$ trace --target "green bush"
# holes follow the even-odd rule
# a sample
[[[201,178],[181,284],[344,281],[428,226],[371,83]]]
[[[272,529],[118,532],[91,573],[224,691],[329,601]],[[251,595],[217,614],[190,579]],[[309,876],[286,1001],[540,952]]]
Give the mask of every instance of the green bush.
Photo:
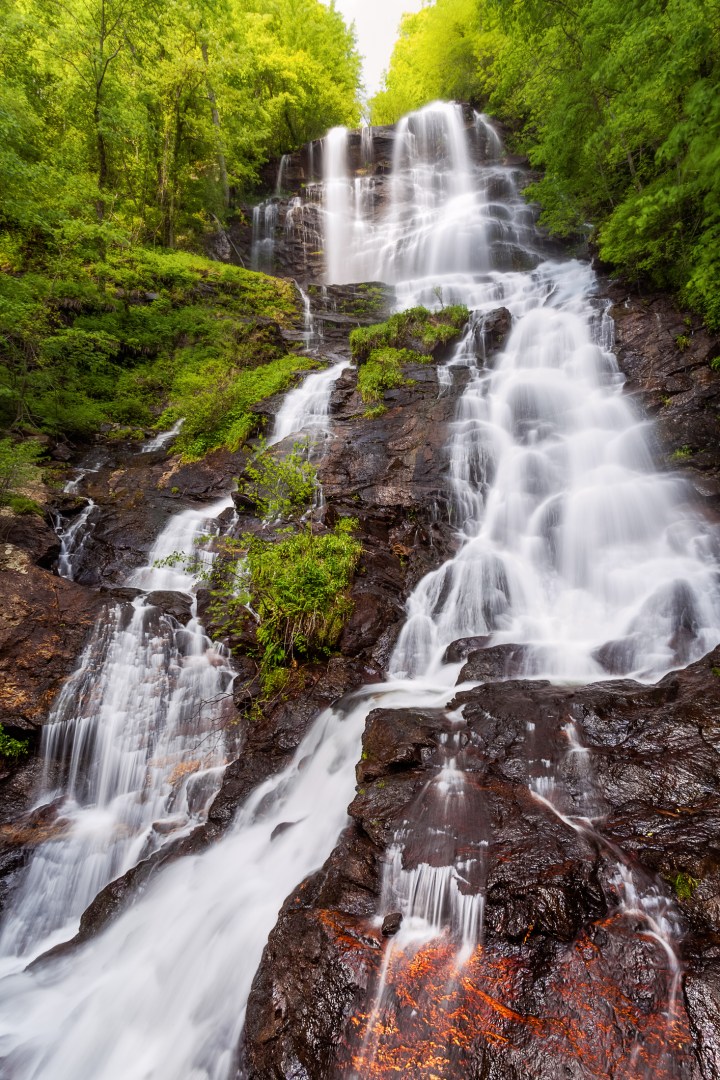
[[[256,506],[261,517],[266,520],[289,519],[296,517],[311,505],[317,485],[317,471],[309,459],[309,442],[295,442],[290,453],[282,457],[268,453],[264,441],[260,445],[260,452],[245,470],[240,487],[242,491]]]
[[[402,367],[403,363],[417,362],[418,356],[407,349],[402,350],[386,347],[373,350],[368,360],[361,367],[358,376],[358,387],[363,401],[367,403],[380,402],[385,391],[399,387],[407,383]]]
[[[700,884],[700,880],[684,872],[680,872],[673,878],[669,880],[679,900],[683,902],[687,902],[692,899],[694,893]]]
[[[352,357],[358,364],[368,360],[375,350],[386,346],[395,349],[412,349],[416,354],[421,353],[426,358],[439,344],[446,344],[459,336],[469,317],[469,310],[463,305],[446,306],[438,311],[432,312],[423,307],[416,307],[391,316],[386,322],[368,327],[357,327],[350,335]]]
[[[0,499],[7,502],[11,497],[16,497],[17,490],[35,482],[39,479],[37,463],[42,455],[42,447],[34,440],[16,441],[9,438],[0,439]]]
[[[26,740],[17,740],[5,734],[3,726],[0,724],[0,758],[4,758],[8,760],[16,760],[29,754],[29,742]]]
[[[341,519],[332,531],[316,534],[310,524],[298,531],[288,528],[268,537],[246,534],[237,541],[227,541],[211,576],[211,619],[217,633],[231,637],[241,634],[251,619],[255,627],[261,675],[265,692],[278,681],[276,671],[296,662],[326,655],[336,645],[353,605],[347,593],[363,547],[352,535],[357,525],[355,519]]]
[[[270,669],[284,665],[297,658],[309,658],[326,653],[336,645],[346,620],[352,609],[352,603],[346,594],[361,553],[361,545],[351,534],[357,523],[352,519],[342,519],[331,532],[315,535],[310,527],[273,541],[254,537],[247,537],[247,562],[250,601],[259,617],[258,638],[264,668]]]
[[[52,435],[86,436],[111,423],[133,428],[162,427],[170,414],[189,418],[176,447],[195,458],[220,445],[239,445],[251,428],[250,406],[289,385],[295,371],[307,367],[312,361],[288,355],[277,325],[287,325],[296,312],[296,297],[290,283],[182,252],[159,252],[139,248],[108,250],[103,261],[87,262],[46,258],[42,271],[0,276],[0,343],[6,361],[0,370],[0,426],[39,429]]]

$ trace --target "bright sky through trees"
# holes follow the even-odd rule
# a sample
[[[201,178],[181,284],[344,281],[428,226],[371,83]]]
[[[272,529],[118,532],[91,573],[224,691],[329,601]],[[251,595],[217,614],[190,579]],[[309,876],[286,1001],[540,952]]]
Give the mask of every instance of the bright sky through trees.
[[[363,70],[366,94],[369,98],[380,89],[382,73],[388,66],[395,41],[401,16],[405,13],[419,11],[422,5],[422,0],[336,0],[336,7],[343,15],[348,23],[355,21],[358,40],[358,47],[363,59]]]

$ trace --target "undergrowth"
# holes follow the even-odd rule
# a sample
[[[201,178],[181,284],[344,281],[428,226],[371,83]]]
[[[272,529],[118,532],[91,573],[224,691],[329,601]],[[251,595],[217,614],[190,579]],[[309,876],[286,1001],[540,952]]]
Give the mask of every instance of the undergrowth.
[[[5,361],[0,372],[0,428],[22,434],[40,433],[73,439],[109,429],[159,429],[183,415],[186,420],[175,447],[191,458],[219,446],[237,447],[252,427],[251,406],[288,386],[295,372],[307,368],[313,361],[288,353],[278,326],[288,325],[297,308],[292,284],[185,252],[161,252],[138,247],[108,249],[103,259],[82,262],[77,256],[46,256],[41,264],[20,261],[0,277],[0,343]]]

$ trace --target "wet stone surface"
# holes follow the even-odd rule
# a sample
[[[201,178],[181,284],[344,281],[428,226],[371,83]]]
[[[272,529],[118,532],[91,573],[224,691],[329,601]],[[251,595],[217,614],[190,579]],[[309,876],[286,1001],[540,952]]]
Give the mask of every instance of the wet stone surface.
[[[717,1077],[720,940],[720,739],[717,728],[720,711],[720,651],[650,687],[622,681],[572,690],[532,681],[493,682],[459,693],[451,708],[461,710],[458,763],[465,776],[465,813],[450,822],[456,854],[476,843],[479,829],[488,840],[486,868],[474,886],[485,894],[483,945],[471,949],[458,969],[457,945],[444,936],[418,948],[383,935],[382,876],[392,841],[407,819],[415,821],[414,842],[402,853],[406,869],[435,857],[422,827],[439,748],[451,725],[445,710],[375,710],[368,719],[350,826],[325,866],[289,898],[271,937],[250,1000],[245,1048],[245,1074],[253,1077],[362,1075],[391,1077],[398,1069],[419,1077],[434,1075],[429,1062],[444,1075],[514,1077]],[[617,866],[623,859],[639,889],[672,911],[685,977],[684,989],[671,1009],[672,972],[663,948],[622,905]],[[373,1012],[384,955],[386,984],[382,1023]],[[567,822],[588,817],[596,824],[583,832]],[[532,787],[550,797],[558,812],[532,792]]]

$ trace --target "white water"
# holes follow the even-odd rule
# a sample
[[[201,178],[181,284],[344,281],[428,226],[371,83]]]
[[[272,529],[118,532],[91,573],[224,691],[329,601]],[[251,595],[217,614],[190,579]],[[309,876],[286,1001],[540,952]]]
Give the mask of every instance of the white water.
[[[194,615],[184,628],[139,597],[129,606],[114,603],[98,621],[76,672],[64,687],[43,734],[42,754],[46,762],[46,778],[38,804],[61,800],[55,834],[36,849],[0,938],[0,954],[9,958],[9,968],[73,934],[80,916],[100,889],[164,843],[200,822],[219,784],[224,757],[223,720],[227,718],[232,674],[224,651],[211,643]],[[178,551],[194,554],[194,539],[232,504],[229,498],[203,511],[190,510],[171,518],[149,556],[148,566],[131,575],[128,584],[147,591],[160,589],[191,592],[196,582],[184,569],[154,568],[154,562]],[[67,776],[61,793],[53,790],[51,781],[59,764]]]
[[[463,543],[456,558],[420,583],[409,604],[409,617],[390,668],[406,677],[371,689],[345,711],[327,711],[313,724],[289,768],[253,793],[222,843],[163,872],[129,911],[78,953],[6,979],[0,987],[0,1055],[12,1080],[231,1080],[245,1002],[267,935],[288,892],[325,859],[346,819],[365,716],[371,707],[443,707],[453,695],[457,668],[441,664],[442,651],[453,637],[493,633],[495,640],[529,645],[527,667],[581,680],[598,675],[597,646],[613,641],[620,664],[648,679],[709,649],[720,640],[720,616],[712,536],[690,507],[682,484],[654,472],[643,425],[623,400],[606,321],[592,300],[593,273],[583,264],[543,262],[541,239],[532,232],[531,214],[518,196],[513,170],[494,160],[474,166],[472,150],[494,156],[499,147],[482,116],[467,127],[457,106],[435,105],[401,123],[388,203],[379,217],[369,211],[368,191],[348,176],[345,132],[330,132],[325,147],[326,272],[332,282],[383,279],[397,286],[400,303],[464,301],[482,314],[504,303],[513,313],[514,329],[506,351],[486,363],[473,326],[443,378],[444,385],[470,372],[449,445],[456,519]],[[411,823],[393,848],[385,883],[418,932],[435,933],[451,919],[462,943],[480,932],[482,900],[476,897],[471,913],[456,897],[459,866],[402,868],[402,847],[411,837]],[[445,785],[448,798],[461,797],[462,780],[451,756],[429,787]],[[309,397],[292,424],[303,426],[313,414]]]
[[[312,373],[304,378],[303,382],[294,390],[287,394],[275,420],[273,431],[267,444],[274,445],[293,435],[307,436],[313,443],[331,436],[331,427],[329,415],[330,399],[333,388],[343,371],[351,366],[351,362],[345,359],[321,371]]]
[[[55,530],[61,545],[61,549],[58,561],[58,572],[60,576],[73,581],[83,559],[94,525],[90,520],[96,508],[94,501],[90,498],[82,511],[75,518],[68,520],[58,514],[56,522]]]
[[[180,418],[171,429],[160,433],[143,445],[141,453],[148,453],[158,451],[164,449],[172,443],[179,433],[184,422],[184,418]]]

